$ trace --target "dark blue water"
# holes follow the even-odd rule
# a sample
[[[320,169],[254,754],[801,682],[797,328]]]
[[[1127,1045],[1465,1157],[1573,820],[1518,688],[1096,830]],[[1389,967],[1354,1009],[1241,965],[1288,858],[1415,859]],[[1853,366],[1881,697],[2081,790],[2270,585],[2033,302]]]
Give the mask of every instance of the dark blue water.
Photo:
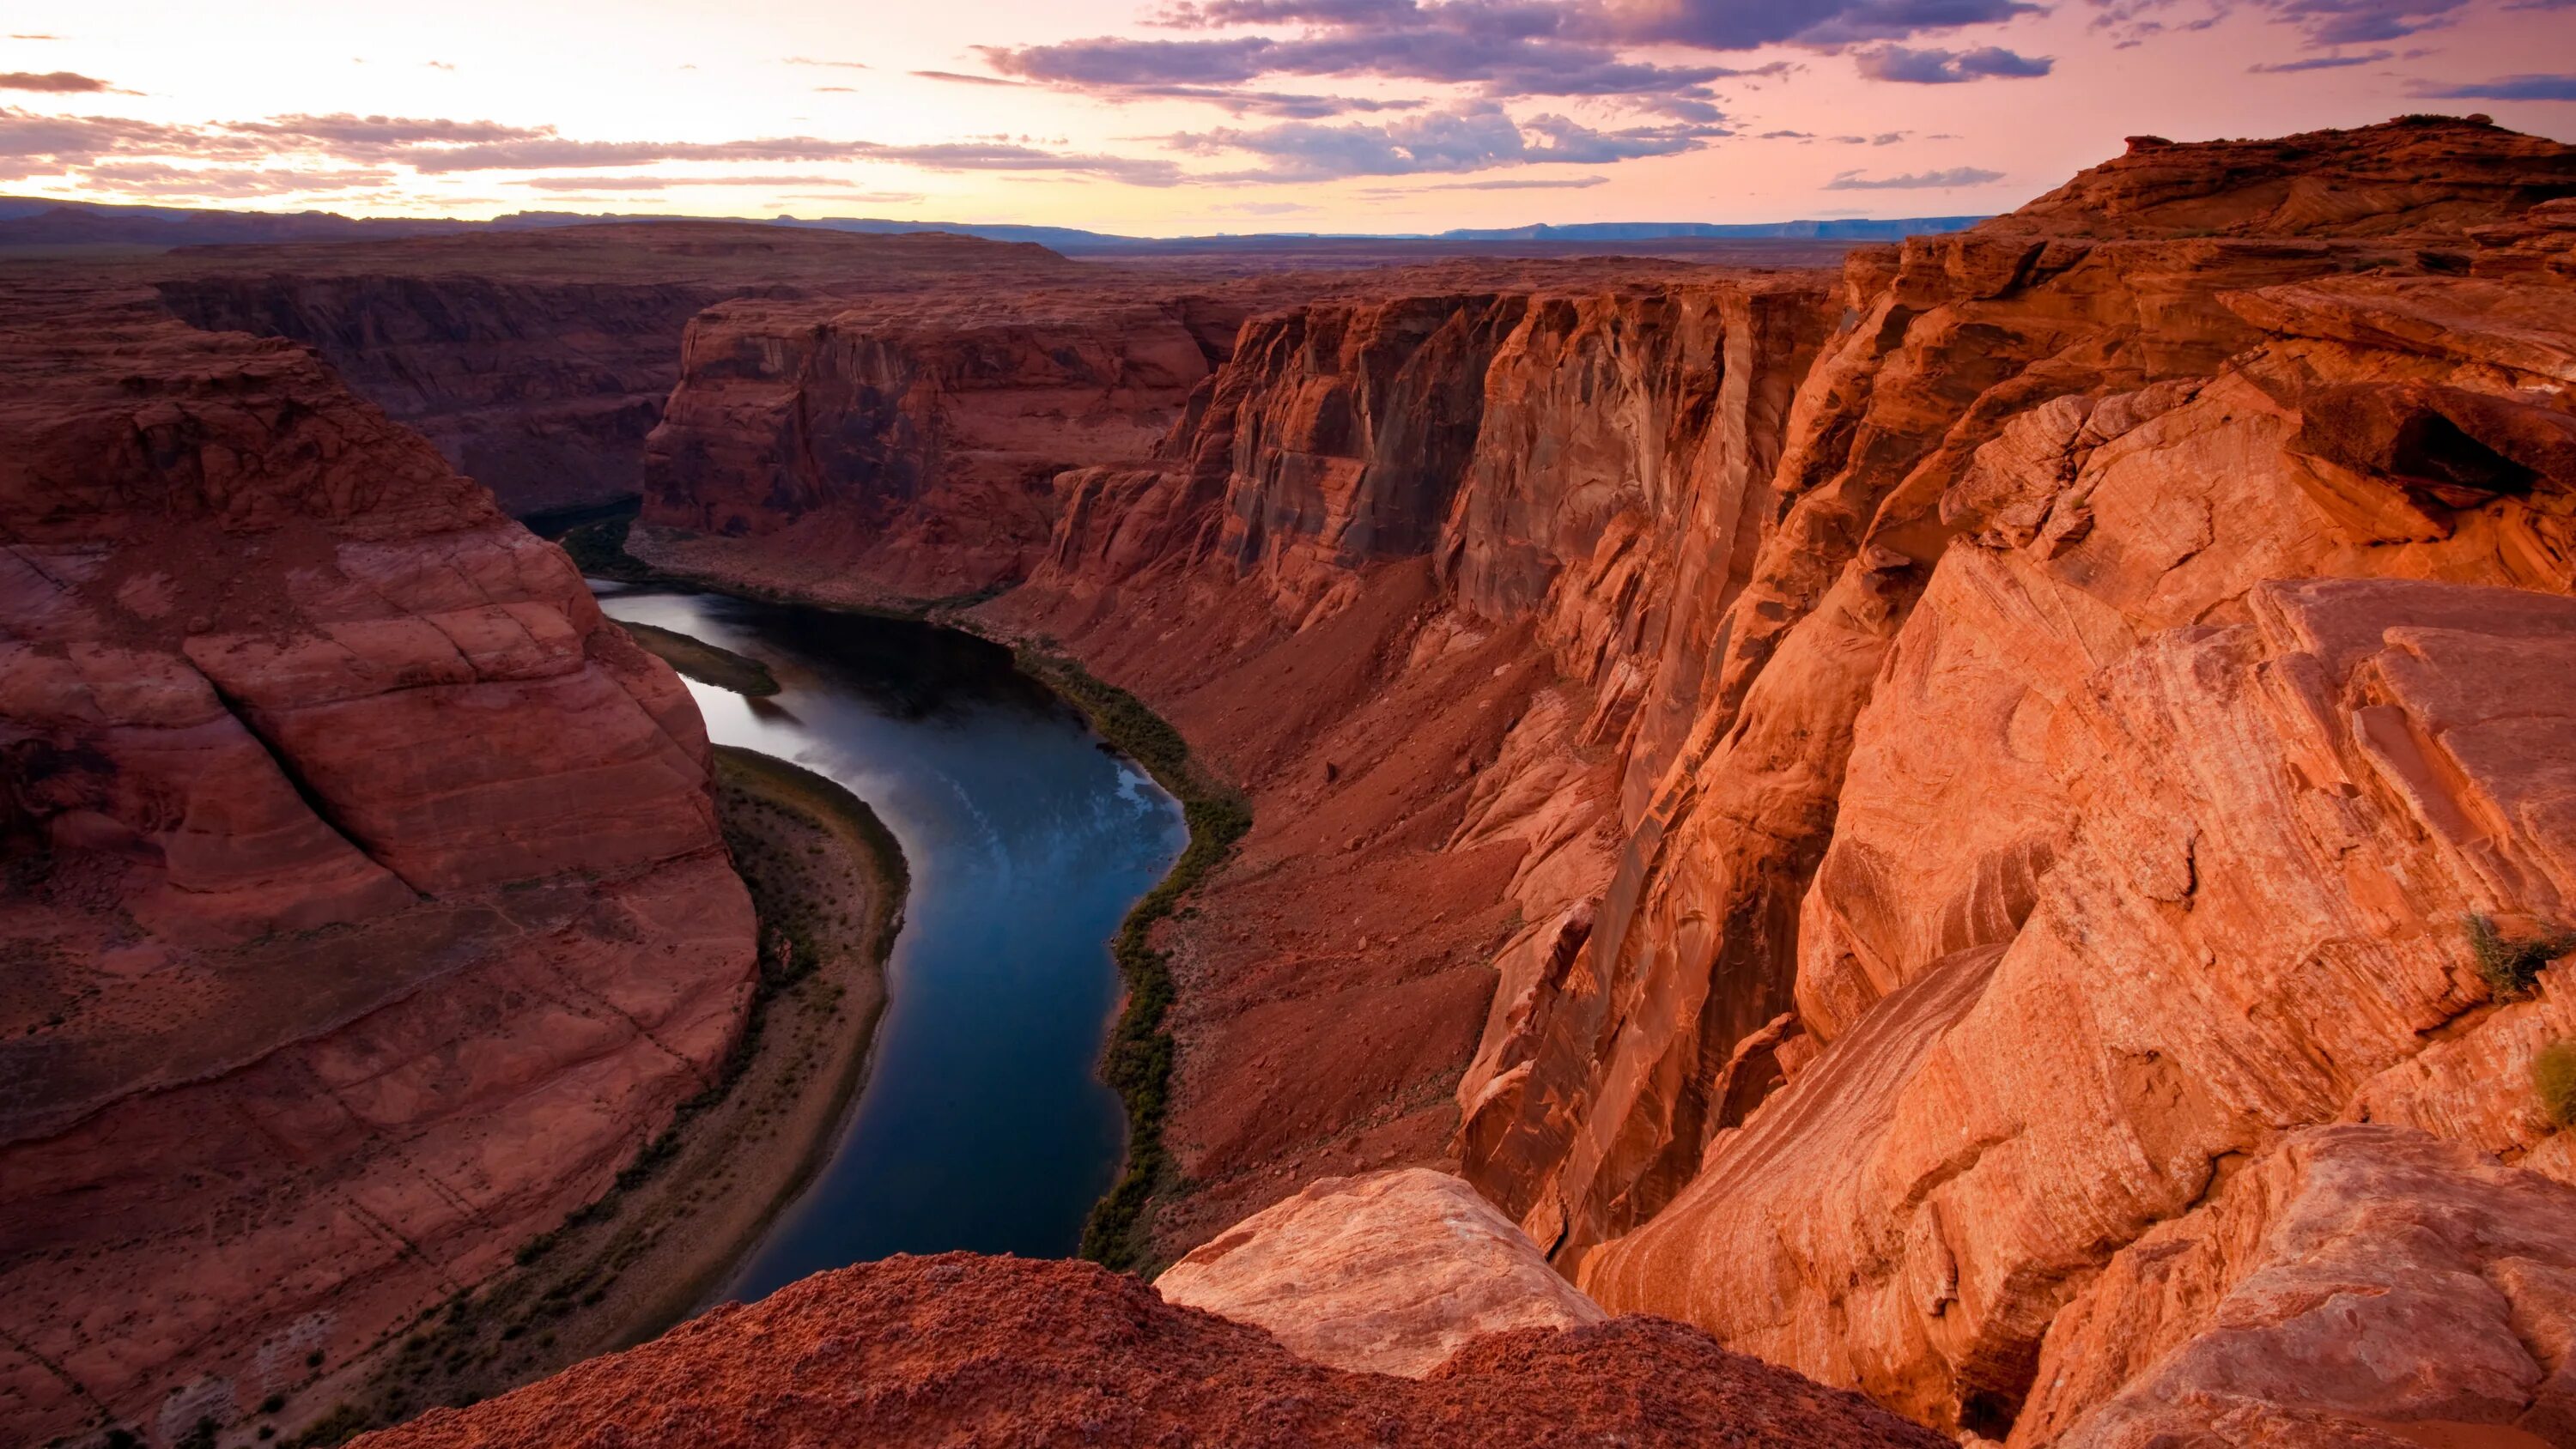
[[[808,1191],[778,1219],[717,1299],[753,1299],[814,1272],[902,1252],[969,1251],[1059,1257],[1074,1253],[1088,1208],[1111,1184],[1123,1152],[1123,1111],[1094,1073],[1119,989],[1107,942],[1131,904],[1161,877],[1187,839],[1178,808],[1137,766],[1106,751],[1071,707],[1013,668],[1008,651],[970,636],[917,624],[594,581],[608,614],[677,630],[768,663],[783,688],[759,701],[690,682],[714,739],[791,759],[841,782],[870,804],[902,843],[912,878],[905,924],[889,964],[889,998],[867,1080],[841,1142]]]

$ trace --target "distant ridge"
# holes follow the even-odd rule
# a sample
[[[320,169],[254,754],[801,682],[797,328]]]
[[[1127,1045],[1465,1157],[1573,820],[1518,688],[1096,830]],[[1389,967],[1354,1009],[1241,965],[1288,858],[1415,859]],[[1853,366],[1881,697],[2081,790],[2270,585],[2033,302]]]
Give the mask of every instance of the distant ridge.
[[[1538,224],[1508,229],[1455,229],[1439,233],[1435,239],[1469,241],[1537,240],[1560,241],[1658,240],[1691,238],[1746,239],[1892,240],[1910,236],[1963,230],[1989,218],[1980,215],[1890,219],[1821,219],[1745,224],[1667,223],[1596,223],[1561,225]]]
[[[1283,242],[1322,247],[1375,243],[1504,242],[1568,243],[1702,240],[1892,240],[1911,235],[1960,230],[1985,218],[1823,219],[1747,224],[1624,222],[1450,230],[1435,234],[1281,232],[1170,238],[1150,238],[1051,226],[911,221],[876,218],[734,218],[536,211],[507,214],[486,222],[428,218],[361,219],[324,211],[278,213],[68,202],[45,198],[0,196],[0,255],[10,248],[54,248],[105,245],[161,247],[342,241],[572,226],[605,222],[731,220],[860,233],[945,232],[989,240],[1036,243],[1066,254],[1217,252],[1272,248]]]

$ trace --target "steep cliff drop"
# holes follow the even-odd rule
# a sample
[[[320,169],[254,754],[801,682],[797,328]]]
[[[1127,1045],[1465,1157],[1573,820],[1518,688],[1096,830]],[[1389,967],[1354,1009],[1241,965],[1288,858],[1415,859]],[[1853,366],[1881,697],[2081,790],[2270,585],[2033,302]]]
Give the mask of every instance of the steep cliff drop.
[[[1838,284],[1820,276],[1554,276],[1337,294],[1252,316],[1151,456],[1069,457],[1030,510],[1054,526],[1025,583],[975,611],[990,628],[1053,640],[1152,701],[1251,790],[1257,828],[1164,939],[1180,981],[1170,1143],[1180,1177],[1147,1229],[1165,1260],[1318,1176],[1447,1158],[1610,1309],[1660,1311],[1941,1428],[2024,1443],[2152,1443],[2161,1402],[2285,1441],[2392,1446],[2464,1425],[2501,1443],[2567,1442],[2571,1138],[2532,1087],[2534,1059],[2576,1026],[2548,941],[2575,916],[2576,414],[2576,149],[2466,121],[2414,117],[2357,131],[2183,146],[2151,138],[2010,218],[1853,257]],[[936,509],[921,509],[903,574],[817,535],[746,548],[644,530],[662,556],[785,585],[899,593],[939,565]],[[2276,1368],[2330,1334],[2422,1369],[2376,1381]],[[708,483],[648,467],[649,520],[687,527]],[[889,474],[867,460],[801,475],[822,491],[869,492]],[[690,370],[670,411],[683,419],[732,373]]]
[[[0,340],[0,954],[9,963],[0,1012],[0,1419],[12,1444],[128,1426],[163,1444],[333,1378],[590,1199],[715,1071],[741,1032],[754,971],[753,911],[716,830],[703,727],[678,678],[605,621],[568,559],[500,515],[489,495],[291,344],[184,327],[142,293],[42,278],[13,278]]]
[[[487,486],[514,515],[633,498],[641,487],[644,446],[680,373],[682,333],[693,316],[726,297],[860,296],[982,286],[1007,288],[1078,273],[1076,265],[1038,247],[941,234],[862,236],[723,222],[588,225],[361,244],[185,248],[144,267],[168,310],[201,328],[287,338],[313,347],[356,391],[423,435],[460,471]]]

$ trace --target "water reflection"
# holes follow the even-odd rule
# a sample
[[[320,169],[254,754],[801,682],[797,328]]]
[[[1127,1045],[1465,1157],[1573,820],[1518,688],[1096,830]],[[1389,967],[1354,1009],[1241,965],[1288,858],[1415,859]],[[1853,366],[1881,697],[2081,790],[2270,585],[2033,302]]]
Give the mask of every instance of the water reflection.
[[[1071,1254],[1089,1206],[1112,1181],[1122,1150],[1123,1114],[1093,1072],[1118,989],[1106,942],[1131,903],[1159,878],[1186,839],[1176,804],[1132,764],[1104,750],[1069,706],[1011,666],[1009,652],[979,639],[927,626],[693,593],[595,583],[610,615],[680,631],[767,662],[782,688],[775,698],[751,699],[691,682],[714,739],[787,757],[839,780],[872,804],[904,845],[913,878],[906,925],[890,965],[891,995],[868,1082],[841,1144],[812,1187],[780,1218],[721,1297],[753,1298],[814,1271],[901,1252],[959,1249],[1043,1257]]]

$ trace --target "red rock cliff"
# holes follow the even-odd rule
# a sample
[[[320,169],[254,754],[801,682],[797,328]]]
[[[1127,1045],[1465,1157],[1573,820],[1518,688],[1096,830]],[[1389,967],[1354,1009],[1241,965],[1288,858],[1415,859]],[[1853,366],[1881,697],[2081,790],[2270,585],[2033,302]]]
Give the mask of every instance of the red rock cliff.
[[[170,1435],[332,1373],[586,1201],[712,1072],[740,1030],[752,978],[752,913],[714,827],[703,725],[678,679],[604,620],[565,555],[501,517],[490,496],[291,344],[183,327],[140,295],[44,293],[22,284],[0,319],[0,708],[0,948],[12,963],[0,1049],[0,1421],[30,1444],[109,1418]]]
[[[1172,1145],[1193,1187],[1154,1226],[1168,1252],[1321,1174],[1445,1154],[1610,1308],[1665,1312],[1937,1425],[2027,1442],[2150,1442],[2153,1399],[2196,1394],[2248,1434],[2382,1435],[2389,1420],[2563,1436],[2569,1312],[2554,1248],[2576,1166],[2529,1084],[2535,1054],[2576,1031],[2561,967],[2481,971],[2467,917],[2525,939],[2571,919],[2569,588],[2576,565],[2570,297],[2576,150],[2472,122],[2416,121],[2267,142],[2140,145],[2010,219],[1855,256],[1831,293],[1822,279],[1605,276],[1333,296],[1251,321],[1154,459],[1103,459],[1057,480],[1054,538],[1026,585],[982,610],[1001,626],[1051,634],[1150,697],[1253,789],[1258,828],[1170,939],[1182,984]],[[2314,1272],[2383,1298],[2454,1274],[2458,1313],[2365,1326],[2368,1342],[2435,1368],[2412,1395],[2314,1373],[2247,1386],[2247,1364],[2330,1330],[2272,1284]],[[2355,1153],[2412,1164],[2380,1181],[2401,1218],[2354,1219]],[[2492,1221],[2449,1210],[2495,1183]]]
[[[457,469],[487,486],[512,513],[597,503],[640,493],[646,442],[682,369],[681,338],[690,319],[724,297],[883,293],[1065,272],[1074,265],[1039,248],[936,234],[860,236],[742,224],[682,223],[602,224],[368,244],[183,249],[148,266],[166,307],[198,327],[283,337],[313,346],[357,393],[427,437]]]

